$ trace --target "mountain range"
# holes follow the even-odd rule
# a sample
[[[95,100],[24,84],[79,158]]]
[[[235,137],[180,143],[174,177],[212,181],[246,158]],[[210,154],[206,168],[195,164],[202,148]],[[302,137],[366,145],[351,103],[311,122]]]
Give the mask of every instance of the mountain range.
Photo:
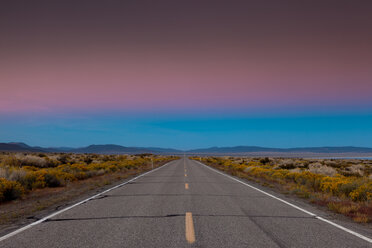
[[[9,143],[0,143],[0,151],[11,152],[53,152],[58,153],[62,152],[67,153],[86,153],[109,154],[139,154],[143,153],[162,154],[189,154],[212,155],[210,154],[219,155],[236,155],[253,154],[257,155],[262,154],[304,154],[308,153],[319,154],[372,154],[372,148],[347,146],[343,147],[322,147],[288,148],[271,148],[255,146],[245,146],[223,147],[215,147],[187,150],[180,150],[168,148],[146,147],[129,147],[111,144],[101,145],[91,145],[79,148],[61,147],[53,147],[46,148],[35,146],[37,147],[30,146],[24,143],[14,142]]]

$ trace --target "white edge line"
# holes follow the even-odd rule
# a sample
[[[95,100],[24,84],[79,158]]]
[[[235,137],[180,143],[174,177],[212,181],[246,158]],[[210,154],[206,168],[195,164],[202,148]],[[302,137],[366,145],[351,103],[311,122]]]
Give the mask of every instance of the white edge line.
[[[173,160],[159,167],[139,175],[125,182],[108,189],[102,192],[92,196],[75,204],[53,213],[43,218],[25,226],[18,229],[1,237],[0,238],[0,242],[5,240],[22,232],[45,221],[53,217],[71,209],[75,207],[85,203],[97,197],[115,189],[123,186],[135,180],[148,174],[158,170],[168,165],[173,162],[175,161]]]
[[[314,217],[319,220],[327,223],[344,231],[370,243],[372,243],[372,239],[365,236],[349,229],[333,222],[317,215],[304,209],[289,202],[264,191],[253,186],[247,183],[241,181],[231,176],[219,171],[204,164],[198,161],[194,160],[196,162],[202,165],[215,172],[225,176],[242,184],[258,191],[264,194],[284,203],[305,213]]]

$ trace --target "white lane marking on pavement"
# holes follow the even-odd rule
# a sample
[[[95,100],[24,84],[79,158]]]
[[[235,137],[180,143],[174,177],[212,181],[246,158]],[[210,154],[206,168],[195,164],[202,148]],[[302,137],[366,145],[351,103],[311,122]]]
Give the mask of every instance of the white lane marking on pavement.
[[[73,208],[89,201],[101,195],[120,187],[129,183],[135,180],[148,174],[156,171],[168,165],[175,161],[170,161],[162,166],[144,173],[134,178],[130,179],[130,180],[115,186],[95,195],[88,198],[84,200],[65,208],[61,210],[51,214],[41,219],[14,231],[1,237],[0,238],[0,242],[9,238],[26,230],[47,220],[57,215],[69,210]]]
[[[333,222],[317,215],[302,208],[282,199],[275,196],[246,183],[239,180],[231,176],[221,172],[202,163],[194,160],[196,162],[215,172],[225,176],[242,184],[258,191],[264,194],[284,203],[305,213],[314,217],[319,220],[327,223],[342,230],[351,234],[366,241],[370,243],[372,243],[372,239],[356,232],[349,229]]]

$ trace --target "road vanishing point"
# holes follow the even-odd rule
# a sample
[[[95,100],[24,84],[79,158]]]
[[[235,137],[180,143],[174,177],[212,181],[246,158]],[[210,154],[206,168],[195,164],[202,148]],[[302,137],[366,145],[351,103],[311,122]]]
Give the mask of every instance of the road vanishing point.
[[[0,247],[28,248],[73,247],[172,247],[222,247],[328,247],[346,248],[355,247],[372,247],[371,233],[364,229],[359,230],[356,224],[345,222],[346,226],[339,221],[330,219],[327,214],[303,202],[294,202],[259,186],[253,186],[248,182],[227,175],[188,158],[181,158],[130,180],[50,215],[0,238]]]

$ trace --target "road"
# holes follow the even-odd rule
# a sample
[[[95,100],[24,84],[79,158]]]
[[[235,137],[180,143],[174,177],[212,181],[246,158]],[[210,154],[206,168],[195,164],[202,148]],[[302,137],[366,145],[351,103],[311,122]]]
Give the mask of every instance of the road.
[[[186,158],[182,158],[97,197],[52,217],[0,242],[0,247],[36,247],[40,248],[61,247],[213,247],[336,247],[372,247],[371,243],[278,200],[215,171],[199,163]]]

